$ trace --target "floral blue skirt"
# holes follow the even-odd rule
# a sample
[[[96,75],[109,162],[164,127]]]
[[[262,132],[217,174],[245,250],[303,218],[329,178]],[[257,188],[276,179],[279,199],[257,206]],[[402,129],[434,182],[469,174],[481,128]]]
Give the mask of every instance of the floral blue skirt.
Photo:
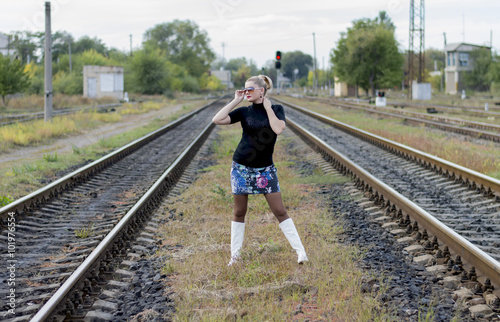
[[[233,161],[231,169],[231,181],[232,193],[236,195],[261,194],[280,192],[280,188],[277,175],[277,170],[274,165],[261,168],[255,168],[244,166]]]

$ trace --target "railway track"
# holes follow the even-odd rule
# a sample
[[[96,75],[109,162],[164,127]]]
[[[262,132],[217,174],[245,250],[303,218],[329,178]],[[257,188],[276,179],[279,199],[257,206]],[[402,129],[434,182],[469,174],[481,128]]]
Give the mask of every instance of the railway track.
[[[360,130],[297,106],[276,99],[285,106],[288,124],[291,128],[319,151],[339,170],[352,176],[358,189],[369,196],[376,206],[375,212],[378,220],[391,230],[396,237],[404,239],[409,244],[407,251],[414,256],[414,260],[427,265],[429,270],[438,273],[447,282],[466,286],[471,294],[485,294],[486,302],[495,310],[500,309],[498,290],[500,286],[500,181],[454,164]],[[300,124],[292,120],[300,120]]]
[[[21,123],[44,118],[44,112],[38,112],[36,113],[20,114],[12,115],[8,115],[0,116],[0,126],[3,126],[16,123]],[[112,111],[116,107],[121,106],[121,104],[106,104],[104,105],[100,105],[93,107],[72,108],[54,109],[53,112],[53,116],[59,116],[73,114],[82,111],[88,111],[95,110],[101,112]]]
[[[500,125],[481,122],[470,121],[461,119],[441,116],[437,114],[433,114],[414,112],[402,109],[397,110],[385,107],[378,107],[367,104],[344,102],[337,100],[332,100],[313,97],[308,97],[308,99],[313,99],[328,104],[347,109],[353,109],[390,118],[399,118],[414,124],[424,124],[427,126],[447,131],[492,141],[500,142]],[[493,112],[488,113],[494,117],[500,117],[500,113]]]
[[[433,104],[420,103],[420,104],[414,102],[410,104],[402,102],[394,101],[387,101],[387,104],[395,107],[399,107],[403,108],[408,107],[414,108],[421,109],[433,108],[438,111],[453,113],[457,112],[464,113],[484,117],[493,116],[495,117],[500,116],[500,112],[499,107],[500,103],[496,103],[493,105],[490,104],[488,111],[484,110],[484,106],[483,108],[469,106],[469,107],[462,106],[462,107]]]
[[[79,317],[84,307],[91,303],[90,296],[95,294],[111,269],[115,258],[120,257],[135,235],[135,229],[143,224],[149,214],[178,179],[196,152],[212,130],[211,118],[224,102],[220,98],[174,122],[58,180],[39,190],[0,209],[3,232],[0,239],[4,251],[1,256],[6,266],[0,273],[0,279],[4,284],[0,291],[1,297],[14,299],[2,306],[2,316],[17,321],[26,321],[33,317],[33,321],[58,320],[65,315]]]
[[[146,220],[155,207],[162,203],[162,197],[172,186],[212,128],[208,121],[220,106],[205,107],[145,139],[151,142],[143,149],[137,141],[109,156],[123,161],[106,161],[92,171],[88,166],[65,177],[65,181],[53,182],[48,189],[31,195],[0,210],[5,228],[0,243],[8,250],[9,241],[7,237],[9,218],[16,218],[15,266],[31,265],[16,272],[16,305],[26,310],[16,310],[18,321],[31,319],[37,321],[71,319],[83,319],[86,310],[92,307],[92,298],[108,285],[117,262],[125,262],[126,253],[133,247],[139,254],[144,246],[137,245],[133,240],[145,245],[151,242],[146,232],[139,237],[132,231],[137,227],[155,225]],[[475,294],[483,294],[492,308],[496,309],[497,294],[492,293],[486,278],[490,279],[497,293],[499,284],[498,247],[493,244],[499,241],[497,228],[491,225],[500,222],[497,185],[486,178],[471,179],[473,174],[458,168],[456,173],[441,168],[446,164],[433,163],[424,156],[420,159],[412,154],[419,151],[388,152],[381,147],[389,142],[372,144],[373,139],[343,138],[348,127],[339,131],[321,121],[314,120],[315,113],[303,114],[306,110],[294,111],[289,104],[284,103],[289,126],[341,171],[354,177],[358,191],[368,195],[377,206],[374,213],[393,234],[409,244],[408,252],[414,256],[415,261],[425,261],[450,284],[457,280]],[[442,224],[437,226],[434,217],[439,215],[445,224],[462,224],[465,229],[453,228],[462,234],[468,234],[468,241]],[[398,169],[401,173],[390,172],[381,181],[377,179],[380,169]],[[178,151],[175,158],[166,160],[161,150]],[[353,166],[346,156],[353,159],[357,154],[365,161]],[[472,219],[463,218],[469,209],[483,211],[474,214]],[[179,139],[187,133],[192,136],[182,144]],[[166,136],[175,143],[158,143]],[[153,167],[160,159],[164,163],[162,169]],[[73,237],[77,234],[90,234],[85,239]],[[425,191],[425,186],[435,186],[437,190]],[[448,204],[439,204],[443,193]],[[27,254],[28,250],[36,248],[38,253]],[[444,171],[451,179],[435,173]],[[341,152],[331,149],[332,144],[340,150],[346,149]],[[6,263],[10,253],[2,254]],[[439,249],[444,253],[442,258],[437,255]],[[140,169],[132,169],[139,164],[144,164]],[[474,244],[473,239],[478,239],[481,245]],[[98,182],[105,182],[106,186],[100,187]],[[152,185],[153,177],[160,178]],[[301,119],[301,126],[294,121]],[[397,151],[392,145],[388,150]],[[68,217],[79,218],[76,222]],[[8,274],[1,279],[9,280]],[[404,159],[395,154],[406,155]],[[447,253],[445,245],[452,251]],[[457,209],[463,212],[451,213]],[[460,179],[458,184],[453,178]],[[121,287],[117,281],[115,287]]]

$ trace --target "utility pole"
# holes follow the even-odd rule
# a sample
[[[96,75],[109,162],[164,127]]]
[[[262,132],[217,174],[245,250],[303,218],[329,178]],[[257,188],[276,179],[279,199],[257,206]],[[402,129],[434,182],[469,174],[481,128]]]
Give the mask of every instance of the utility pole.
[[[132,34],[130,34],[130,56],[132,56]]]
[[[447,43],[446,34],[447,33],[443,32],[444,40],[444,46],[443,50],[444,54],[444,58],[442,71],[441,78],[441,92],[443,92],[445,91],[444,87],[445,71],[446,66],[447,62],[447,59],[446,54],[447,56],[446,49]]]
[[[69,59],[69,69],[70,73],[72,72],[72,68],[71,51],[71,37],[68,37],[68,43]]]
[[[44,102],[44,118],[45,122],[51,121],[52,117],[52,99],[53,95],[52,80],[52,53],[51,22],[51,6],[48,0],[45,4],[45,51],[44,55],[45,63],[45,78],[44,87],[45,91]]]
[[[313,86],[313,90],[315,94],[317,90],[317,70],[316,53],[315,35],[315,33],[313,33],[313,37],[314,53],[314,69]]]
[[[221,43],[222,49],[222,65],[224,71],[225,69],[225,44],[226,46],[225,42],[223,42]]]

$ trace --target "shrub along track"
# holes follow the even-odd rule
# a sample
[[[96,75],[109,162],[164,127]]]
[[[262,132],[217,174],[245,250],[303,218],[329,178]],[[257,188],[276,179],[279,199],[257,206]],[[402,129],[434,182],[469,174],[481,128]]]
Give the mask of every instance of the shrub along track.
[[[162,193],[177,179],[181,170],[172,167],[179,165],[183,166],[204,140],[214,126],[207,126],[215,113],[225,103],[219,99],[149,135],[130,144],[52,183],[45,187],[0,209],[3,230],[0,240],[3,249],[14,250],[1,253],[5,263],[9,260],[15,267],[15,286],[8,287],[8,279],[13,275],[6,268],[0,272],[2,298],[14,293],[15,307],[6,302],[2,303],[2,316],[24,320],[29,319],[92,252],[102,240],[107,240],[107,235],[123,218],[125,213],[133,211],[145,213],[153,206],[144,205],[137,209],[137,203],[159,177],[163,181],[152,186]],[[92,293],[100,281],[99,272],[107,272],[112,259],[127,242],[123,235],[133,234],[133,230],[144,218],[130,220],[130,225],[124,224],[125,232],[118,238],[109,241],[110,249],[99,256],[103,263],[93,263],[93,278],[76,281],[85,289],[84,294],[76,292],[71,294],[79,304],[88,304],[89,299],[86,295]],[[157,202],[160,198],[152,193],[151,198]],[[71,311],[71,307],[79,307],[69,303],[66,310]],[[165,176],[165,170],[172,172],[171,177]],[[197,146],[191,143],[198,138]],[[14,230],[9,223],[15,222]],[[10,292],[10,288],[14,288],[15,292]]]
[[[326,118],[322,122],[317,119],[320,115],[283,102],[290,125],[318,149],[341,170],[354,176],[358,187],[369,194],[376,205],[373,210],[380,216],[377,220],[389,227],[395,236],[402,238],[407,235],[403,241],[413,245],[405,250],[415,257],[415,261],[425,264],[451,287],[465,286],[468,290],[463,292],[460,296],[471,297],[475,294],[481,294],[493,310],[500,309],[497,295],[491,294],[491,281],[498,289],[500,281],[500,247],[500,182],[494,179],[428,155],[418,155],[418,151],[406,148],[393,142],[384,143],[362,131],[358,131],[340,122],[335,127],[326,123]],[[294,125],[291,120],[299,120],[302,127]],[[309,133],[314,134],[319,140],[310,137]],[[352,167],[348,159],[357,164]],[[389,222],[392,218],[397,222]]]

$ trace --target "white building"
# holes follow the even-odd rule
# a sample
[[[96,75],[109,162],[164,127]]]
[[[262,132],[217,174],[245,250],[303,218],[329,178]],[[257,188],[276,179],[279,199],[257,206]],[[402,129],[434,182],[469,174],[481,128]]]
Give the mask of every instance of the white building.
[[[1,33],[0,34],[0,54],[7,56],[15,54],[15,50],[12,47],[11,42],[8,35]]]
[[[124,95],[124,68],[116,66],[99,66],[87,65],[83,67],[83,97],[98,98],[107,96],[116,98],[123,101]]]
[[[221,82],[221,84],[225,86],[226,89],[230,89],[234,88],[234,84],[231,80],[231,71],[229,70],[212,70],[211,73],[211,75],[213,75],[218,78]]]

